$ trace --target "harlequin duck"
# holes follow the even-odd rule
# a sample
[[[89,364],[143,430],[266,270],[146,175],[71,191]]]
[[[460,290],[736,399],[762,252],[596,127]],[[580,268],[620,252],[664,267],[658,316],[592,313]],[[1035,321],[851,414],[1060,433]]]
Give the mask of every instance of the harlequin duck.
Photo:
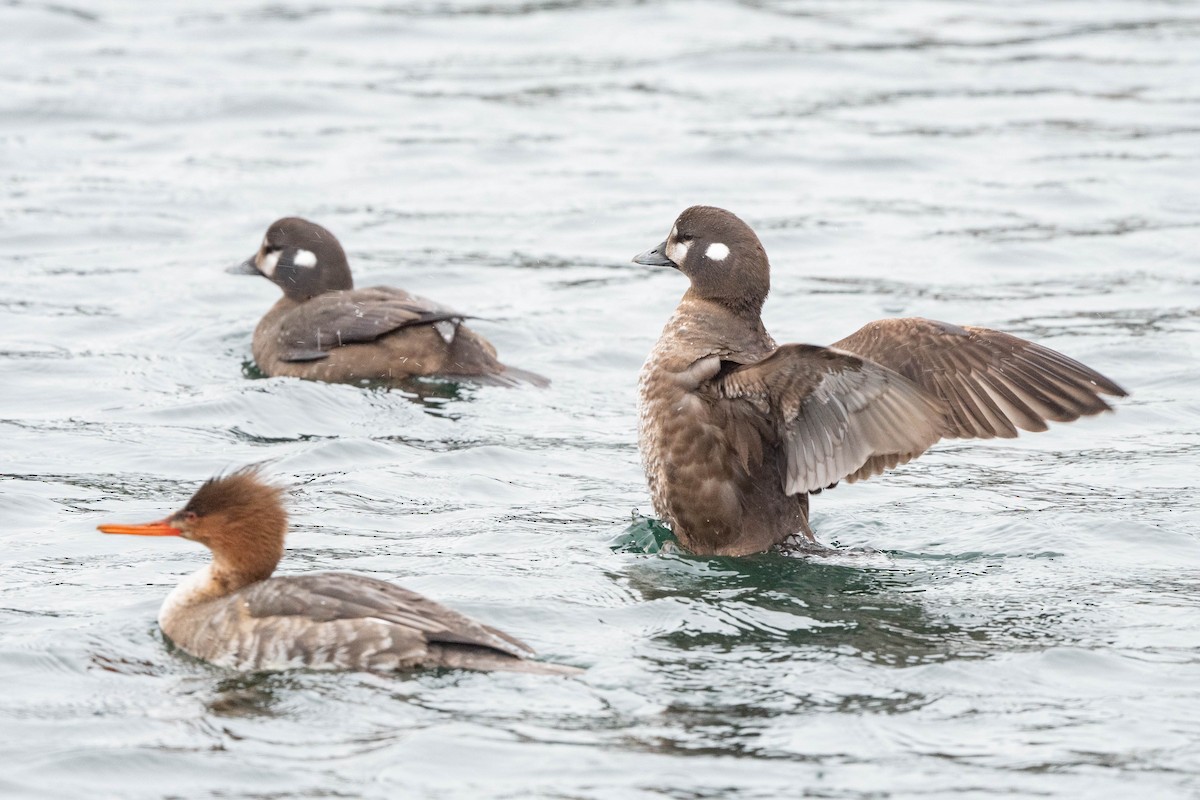
[[[172,642],[190,655],[229,668],[247,671],[270,671],[296,668],[377,671],[433,667],[512,671],[556,675],[580,674],[577,668],[529,660],[534,652],[520,640],[389,582],[352,573],[320,572],[271,577],[283,553],[288,520],[281,500],[282,488],[269,484],[250,468],[204,482],[183,508],[163,520],[147,524],[98,526],[103,533],[182,537],[205,545],[212,553],[212,562],[184,579],[165,599],[159,613],[159,625]]]
[[[633,258],[636,264],[679,268],[691,283],[640,372],[639,445],[656,513],[671,525],[682,545],[696,554],[742,555],[766,550],[796,535],[815,543],[808,521],[808,495],[845,481],[863,480],[916,458],[941,438],[1013,438],[1019,429],[1043,432],[1048,420],[1064,422],[1111,409],[1099,395],[1126,396],[1125,390],[1101,374],[1056,351],[1003,332],[918,318],[878,320],[828,347],[800,344],[776,345],[759,316],[770,285],[768,258],[755,232],[734,214],[719,208],[694,205],[679,216],[664,243]]]
[[[475,382],[511,385],[521,381],[543,386],[549,382],[535,374],[507,366],[497,360],[495,348],[485,339],[462,323],[466,315],[404,290],[382,286],[354,290],[346,255],[336,237],[324,227],[298,217],[279,219],[269,227],[257,253],[229,272],[265,276],[283,290],[284,296],[266,313],[254,332],[252,350],[257,367],[268,376],[288,376],[328,382],[397,384],[417,376],[471,379]]]

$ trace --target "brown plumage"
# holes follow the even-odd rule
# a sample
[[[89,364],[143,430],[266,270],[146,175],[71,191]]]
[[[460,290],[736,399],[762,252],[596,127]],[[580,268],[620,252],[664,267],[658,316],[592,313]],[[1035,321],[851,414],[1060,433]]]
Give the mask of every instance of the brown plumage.
[[[159,522],[142,525],[101,525],[102,532],[182,537],[204,544],[214,555],[211,563],[182,581],[167,597],[158,613],[161,629],[178,647],[198,658],[237,670],[260,671],[300,668],[378,671],[413,668],[442,667],[568,675],[581,672],[575,668],[528,660],[534,652],[520,640],[394,584],[365,576],[333,572],[270,577],[283,553],[288,518],[281,502],[282,490],[262,480],[252,469],[206,481],[181,510]]]
[[[317,224],[295,217],[279,219],[270,226],[257,253],[230,271],[265,276],[285,292],[257,325],[251,346],[257,367],[268,376],[288,376],[330,382],[399,384],[415,376],[468,378],[475,382],[511,385],[522,381],[545,386],[548,382],[540,376],[501,364],[491,343],[462,323],[466,315],[426,299],[392,287],[355,289],[344,250],[334,235]]]
[[[682,212],[664,243],[634,258],[637,263],[678,268],[691,283],[647,360],[640,377],[639,443],[655,509],[671,526],[683,545],[695,553],[736,555],[762,551],[798,533],[814,541],[808,522],[808,495],[841,482],[862,480],[912,460],[942,437],[985,438],[1017,436],[1017,430],[1043,431],[1047,421],[1068,421],[1111,409],[1099,395],[1124,396],[1126,391],[1105,376],[1053,350],[999,331],[913,318],[875,321],[829,347],[793,344],[777,346],[762,324],[760,312],[769,291],[769,263],[760,241],[745,223],[724,209],[695,206]]]

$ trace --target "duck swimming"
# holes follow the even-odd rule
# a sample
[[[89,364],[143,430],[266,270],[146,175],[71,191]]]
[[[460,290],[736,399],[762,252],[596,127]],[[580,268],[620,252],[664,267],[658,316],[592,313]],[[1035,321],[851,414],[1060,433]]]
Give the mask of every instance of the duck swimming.
[[[99,525],[102,533],[181,537],[201,543],[212,551],[212,562],[183,580],[164,600],[157,619],[165,635],[186,653],[217,665],[245,671],[272,671],[295,668],[377,671],[437,667],[569,675],[582,672],[576,668],[528,660],[534,652],[520,640],[389,582],[350,573],[326,572],[270,577],[282,556],[288,521],[281,499],[282,489],[266,482],[251,468],[206,481],[181,510],[158,522],[136,525]]]
[[[918,318],[878,320],[828,347],[800,344],[776,345],[759,316],[770,286],[768,258],[755,232],[734,214],[719,208],[695,205],[681,213],[664,242],[634,258],[636,264],[677,268],[691,283],[645,363],[639,379],[639,445],[655,511],[670,525],[683,546],[697,554],[743,555],[765,550],[798,534],[815,543],[808,521],[808,495],[847,481],[863,480],[916,458],[941,438],[1013,438],[1019,429],[1044,432],[1049,421],[1065,422],[1111,409],[1099,395],[1126,396],[1126,392],[1109,378],[1056,351],[1003,332]]]
[[[252,350],[257,367],[268,376],[287,376],[327,382],[396,384],[413,377],[469,378],[476,383],[549,385],[544,377],[499,363],[494,346],[462,323],[466,315],[397,288],[381,286],[355,290],[345,252],[334,235],[319,225],[295,216],[277,220],[269,227],[257,252],[229,272],[265,276],[285,292],[259,323],[253,335]]]

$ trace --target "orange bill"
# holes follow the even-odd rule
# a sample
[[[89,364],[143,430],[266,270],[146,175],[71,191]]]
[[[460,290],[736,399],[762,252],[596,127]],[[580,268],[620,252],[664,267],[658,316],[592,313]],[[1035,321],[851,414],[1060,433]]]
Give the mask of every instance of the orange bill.
[[[182,531],[170,524],[170,518],[155,522],[135,525],[119,525],[107,524],[97,526],[99,531],[110,534],[126,534],[148,536],[180,536]]]

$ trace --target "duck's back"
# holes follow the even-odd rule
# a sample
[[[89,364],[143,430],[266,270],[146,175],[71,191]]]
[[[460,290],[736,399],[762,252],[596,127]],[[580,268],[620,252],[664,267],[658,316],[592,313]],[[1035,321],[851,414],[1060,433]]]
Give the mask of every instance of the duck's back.
[[[492,345],[461,322],[464,316],[423,298],[388,286],[328,292],[303,302],[282,297],[261,320],[253,337],[253,354],[259,369],[269,376],[287,376],[331,382],[398,382],[414,376],[484,376],[505,372]]]
[[[269,671],[295,668],[382,671],[422,667],[455,667],[471,669],[569,673],[574,669],[524,660],[532,651],[517,639],[399,586],[361,575],[325,572],[307,575],[281,576],[254,583],[228,595],[164,613],[160,621],[166,635],[180,648],[196,657],[221,666],[247,671]]]

